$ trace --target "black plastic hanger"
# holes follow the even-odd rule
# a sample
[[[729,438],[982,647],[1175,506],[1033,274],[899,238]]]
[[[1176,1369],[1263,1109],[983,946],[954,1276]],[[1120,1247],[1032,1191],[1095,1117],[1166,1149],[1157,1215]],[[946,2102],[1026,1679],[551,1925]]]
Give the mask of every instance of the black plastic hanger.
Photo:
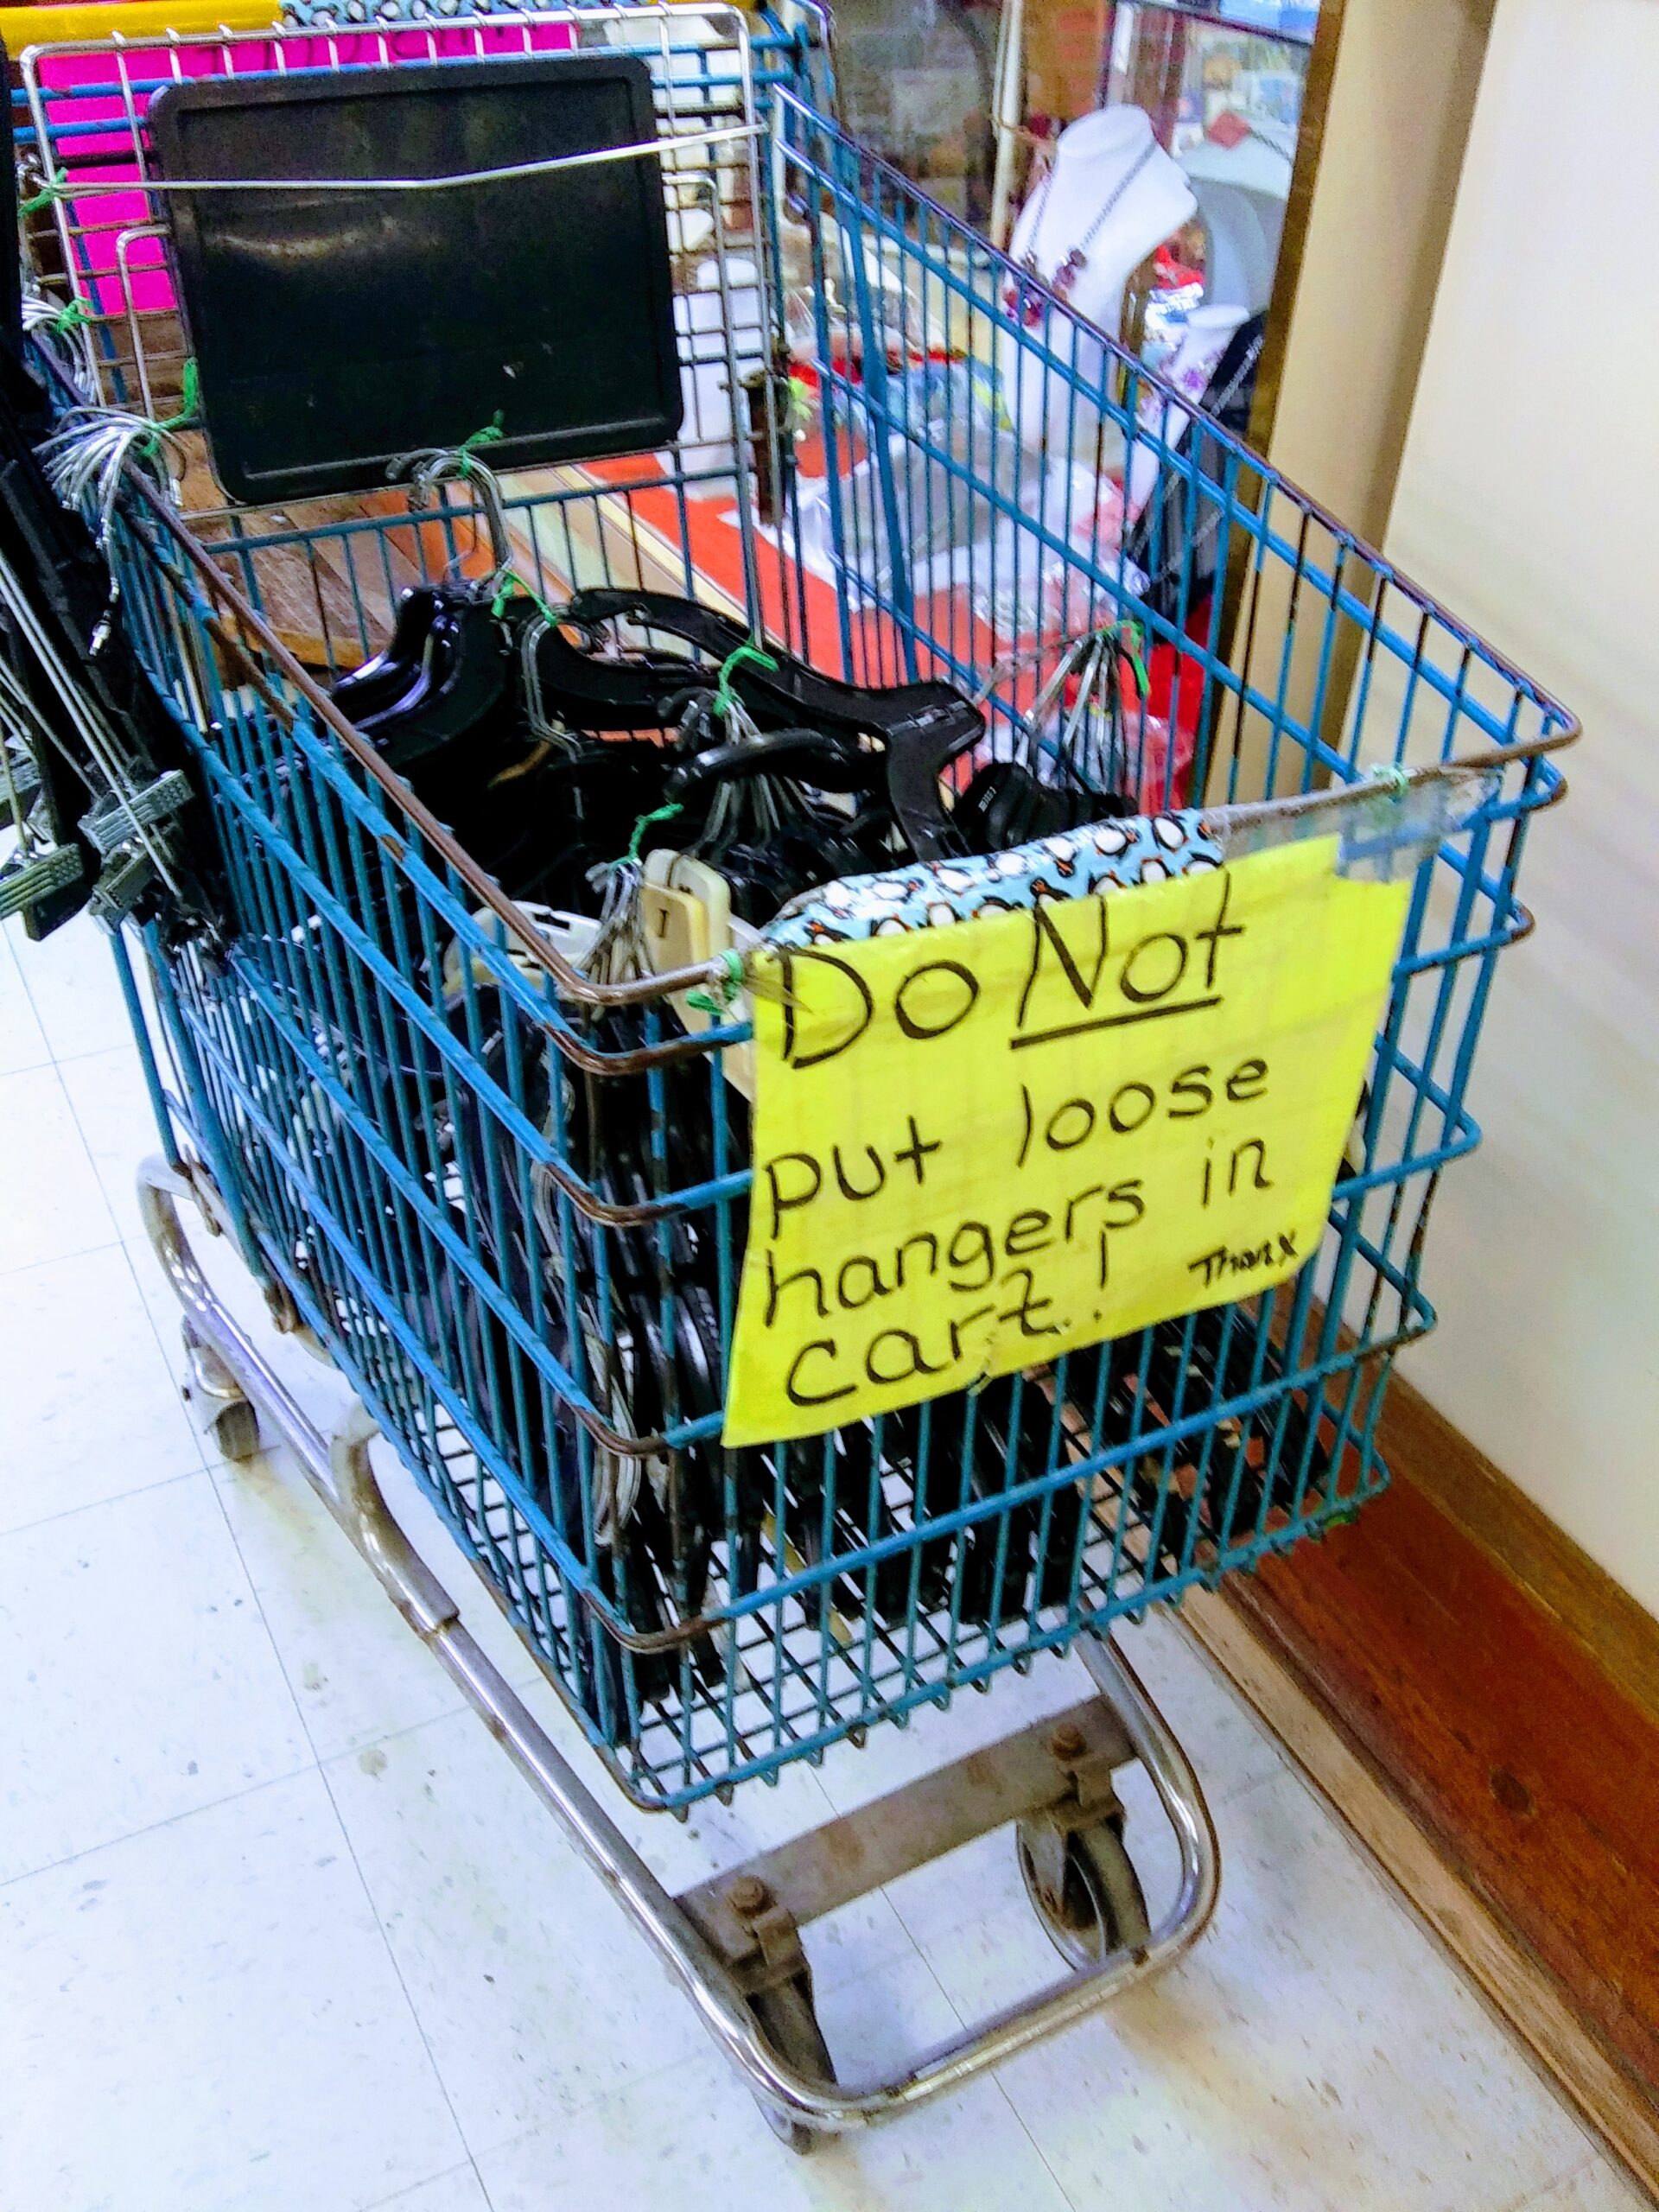
[[[848,794],[869,791],[880,781],[884,765],[881,754],[838,734],[807,729],[790,729],[719,745],[695,753],[673,769],[664,787],[666,799],[682,801],[708,795],[717,784],[742,782],[760,776],[790,775],[823,790]]]
[[[513,649],[506,629],[486,601],[474,595],[439,593],[422,655],[419,673],[407,690],[378,711],[358,718],[358,728],[374,742],[389,765],[400,772],[458,740],[469,736],[498,709],[507,692]]]
[[[889,802],[912,852],[919,860],[954,857],[967,850],[944,801],[940,779],[951,762],[985,736],[985,716],[956,686],[938,678],[890,687],[861,688],[823,675],[767,640],[763,650],[772,666],[749,653],[731,672],[731,685],[762,730],[804,726],[821,732],[876,739],[885,749]],[[578,592],[567,610],[572,621],[586,628],[623,620],[679,637],[723,664],[753,640],[737,622],[694,601],[664,594],[605,588]]]
[[[393,707],[409,693],[422,675],[427,644],[442,599],[434,587],[419,586],[404,591],[398,601],[391,639],[382,651],[337,681],[330,696],[346,718],[360,728],[367,719]]]
[[[676,728],[690,699],[701,690],[713,690],[716,676],[684,656],[641,652],[624,656],[579,649],[557,628],[550,628],[537,645],[537,673],[546,708],[575,728],[600,731],[638,732]],[[595,625],[587,632],[596,645],[600,632]]]

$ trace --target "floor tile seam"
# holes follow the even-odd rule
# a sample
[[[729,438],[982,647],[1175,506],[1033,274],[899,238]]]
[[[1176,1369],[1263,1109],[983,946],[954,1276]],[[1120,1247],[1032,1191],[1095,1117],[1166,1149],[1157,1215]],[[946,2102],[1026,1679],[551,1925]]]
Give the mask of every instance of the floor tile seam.
[[[130,1030],[121,1041],[86,1047],[71,1052],[52,1054],[52,1064],[60,1068],[96,1058],[112,1058],[130,1051],[137,1054],[137,1039]]]
[[[123,1236],[121,1248],[129,1274],[144,1313],[150,1334],[175,1399],[184,1407],[184,1389],[173,1366],[172,1358],[135,1260],[130,1240]],[[232,1465],[219,1454],[209,1451],[206,1434],[187,1412],[195,1435],[198,1455],[203,1468],[211,1472],[215,1466]],[[184,1307],[175,1300],[180,1325],[184,1319]],[[143,1248],[154,1256],[153,1248],[145,1236]]]
[[[445,1711],[427,1714],[392,1729],[379,1730],[361,1742],[321,1756],[317,1763],[327,1778],[327,1770],[351,1762],[360,1764],[366,1752],[399,1742],[428,1729],[443,1726],[463,1715],[471,1714],[489,1734],[487,1725],[467,1698],[459,1694],[457,1703]],[[927,1965],[921,1944],[884,1887],[863,1894],[880,1896],[893,1912],[906,1948],[879,1966],[868,1966],[824,1982],[824,1987],[836,1991],[854,1986],[871,1974],[904,1960]],[[548,1810],[544,1815],[553,1834],[579,1864],[582,1863],[580,1849],[556,1815]],[[567,1759],[585,1787],[590,1780],[602,1788],[607,1776],[585,1777]],[[652,1867],[652,1877],[674,1896],[681,1895],[671,1887],[671,1878],[658,1876]],[[643,1848],[629,1842],[629,1848],[650,1866]],[[687,1886],[694,1890],[709,1876],[693,1878]],[[714,1875],[738,1871],[736,1867],[714,1870]],[[553,1749],[562,1759],[567,1756],[556,1742]],[[767,1847],[762,1845],[749,1856],[762,1855]],[[669,1822],[672,1816],[665,1812],[661,1818]],[[643,1945],[648,1941],[642,1934],[638,1939]],[[818,1970],[821,1974],[827,1971],[821,1964]]]
[[[325,1768],[335,1757],[357,1755],[383,1738],[376,1736],[343,1753],[324,1756],[319,1748],[302,1701],[289,1674],[282,1639],[278,1637],[265,1606],[264,1597],[249,1560],[219,1481],[211,1467],[204,1469],[218,1510],[257,1611],[300,1731],[311,1752],[313,1766],[321,1774],[329,1799],[344,1833],[345,1827]],[[378,1910],[374,1907],[377,1925],[380,1925]]]
[[[458,1712],[477,1709],[469,1698],[435,1656],[434,1662],[453,1690],[454,1701],[440,1711],[426,1714],[393,1728],[374,1730],[361,1740],[319,1756],[328,1761],[355,1755],[376,1744],[392,1741],[415,1729],[451,1718]],[[526,1661],[526,1672],[509,1672],[505,1666],[497,1669],[508,1688],[521,1698],[526,1691],[545,1687],[553,1688],[551,1678],[544,1669],[537,1667],[521,1643],[515,1643],[515,1653]],[[220,1500],[222,1510],[224,1506],[222,1490],[225,1483],[235,1481],[252,1461],[244,1462],[218,1457],[207,1459],[205,1470],[221,1494]],[[315,1488],[301,1468],[274,1470],[273,1478],[308,1500],[317,1497]],[[353,1546],[353,1554],[363,1569],[363,1586],[380,1587],[371,1566]],[[285,1437],[279,1436],[274,1444],[262,1446],[257,1457],[268,1462],[276,1449],[285,1449],[292,1455],[292,1448]],[[424,1638],[411,1631],[412,1639],[423,1649],[430,1649]],[[465,1562],[465,1556],[450,1539],[452,1555]],[[461,1626],[478,1642],[478,1633],[462,1618]],[[397,1609],[388,1594],[385,1599],[385,1605],[396,1614]],[[404,1530],[405,1537],[420,1557],[424,1558]],[[330,1516],[330,1525],[334,1525]]]
[[[327,1769],[319,1762],[319,1770],[333,1814],[365,1902],[372,1915],[389,1965],[441,2095],[467,2164],[472,2164],[474,2151],[456,2111],[451,2091],[411,1991],[376,1895],[362,1861]]]
[[[463,2174],[470,2174],[476,2184],[487,2209],[490,2200],[474,2161],[469,2157],[402,2188],[389,2196],[378,2197],[353,2207],[353,2212],[397,2212],[397,2208],[418,2192]]]
[[[601,2104],[649,2089],[674,2075],[703,2065],[708,2053],[719,2053],[711,2037],[706,2038],[705,2050],[690,2051],[664,2063],[622,2076],[606,2087],[572,2100],[557,2099],[557,2109],[550,2109],[546,2118],[526,2128],[516,2129],[505,2136],[476,2143],[467,2142],[468,2153],[474,2163],[499,2158],[556,2129],[595,2111]],[[756,2105],[753,2123],[763,2129],[766,2124]]]
[[[21,956],[15,943],[11,947],[14,964],[23,991],[48,1051],[52,1065],[59,1065],[71,1059],[91,1057],[94,1052],[118,1051],[123,1043],[134,1041],[130,1024],[125,1027],[122,1038],[72,1053],[59,1053],[53,1046],[48,1016],[60,1005],[65,995],[73,995],[74,985],[62,978],[54,979],[44,992],[38,986],[46,980],[45,971]]]
[[[119,1240],[120,1224],[105,1187],[90,1139],[82,1124],[74,1103],[62,1077],[60,1058],[54,1051],[50,1062],[69,1122],[74,1130],[76,1139],[97,1189],[99,1199]],[[40,1025],[45,1035],[45,1024]]]
[[[191,1480],[210,1471],[199,1464],[100,1498],[87,1501],[42,1515],[34,1519],[0,1526],[0,1547],[15,1538],[148,1495]]]
[[[313,1774],[320,1774],[320,1764],[313,1759],[219,1796],[86,1846],[80,1849],[0,1878],[0,1892],[52,1872],[60,1872],[102,1853],[118,1848]]]
[[[86,1258],[121,1248],[123,1242],[118,1234],[112,1239],[73,1248],[15,1264],[0,1264],[0,1284],[9,1282],[32,1271],[56,1266],[73,1260]],[[100,1187],[99,1195],[107,1210],[107,1204]]]
[[[566,2104],[546,2120],[499,2139],[468,2145],[474,2161],[499,2157],[546,2133],[550,2128],[591,2112],[610,2099],[636,2094],[679,2071],[700,2065],[711,2055],[721,2057],[728,2072],[741,2080],[712,2035],[705,2035],[702,2048],[626,2077],[620,2082]],[[836,1992],[852,1989],[891,1970],[901,1961],[895,1958],[867,1967],[831,1985]],[[961,2024],[961,2014],[906,1929],[905,1933],[917,1960],[933,1983],[953,2018]],[[690,1998],[668,1977],[677,1999],[690,2005]],[[762,2128],[766,2125],[756,2104],[754,2124]],[[648,1951],[647,1941],[642,1934],[635,1939]]]
[[[31,1059],[7,1067],[0,1076],[0,1082],[10,1077],[36,1074],[48,1068],[54,1068],[59,1065],[50,1052],[49,1048],[45,1048],[45,1058]]]

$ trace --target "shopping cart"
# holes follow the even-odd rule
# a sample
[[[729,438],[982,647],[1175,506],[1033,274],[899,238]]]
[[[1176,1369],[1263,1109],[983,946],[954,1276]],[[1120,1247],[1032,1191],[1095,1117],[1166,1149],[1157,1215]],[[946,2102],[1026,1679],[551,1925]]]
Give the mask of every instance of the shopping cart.
[[[672,450],[494,482],[464,453],[367,500],[271,513],[225,507],[191,448],[173,498],[139,458],[118,486],[107,538],[125,624],[207,779],[228,887],[222,931],[143,933],[156,1036],[122,936],[115,940],[164,1145],[141,1178],[148,1230],[183,1306],[197,1394],[230,1458],[280,1433],[400,1608],[652,1942],[780,2130],[797,2146],[954,2087],[1170,1962],[1201,1933],[1217,1897],[1217,1849],[1196,1777],[1107,1632],[1351,1516],[1387,1481],[1375,1437],[1393,1358],[1434,1322],[1420,1272],[1438,1178],[1480,1141],[1466,1090],[1496,957],[1530,926],[1515,889],[1529,818],[1563,788],[1547,756],[1577,734],[1566,712],[1271,468],[1218,429],[1181,435],[1170,393],[814,106],[817,20],[641,6],[31,50],[21,66],[40,177],[35,261],[75,312],[38,320],[62,397],[168,415],[184,382],[168,200],[143,124],[150,94],[181,76],[474,57],[511,41],[625,41],[653,66],[661,171],[677,218],[688,422]],[[1199,798],[1279,832],[1312,818],[1375,865],[1414,871],[1403,944],[1321,1249],[1287,1286],[802,1446],[731,1452],[719,1441],[749,1179],[728,964],[596,976],[565,921],[511,900],[331,702],[328,686],[385,642],[401,586],[458,571],[530,591],[556,613],[598,589],[613,635],[650,645],[653,593],[683,593],[821,668],[866,683],[945,676],[984,704],[988,758],[1023,759],[1097,709],[1143,807]],[[1098,1694],[715,1881],[671,1897],[489,1662],[385,1508],[368,1459],[376,1430],[397,1451],[619,1783],[638,1804],[678,1812],[1076,1646]],[[880,2080],[842,2080],[817,2028],[803,1929],[852,1898],[1010,1821],[1029,1893],[1070,1969],[1063,1981]],[[301,1335],[351,1379],[362,1418],[325,1438],[207,1284],[181,1228],[183,1196],[240,1248],[279,1329]],[[1126,1847],[1115,1774],[1136,1761],[1149,1777],[1179,1845],[1178,1894],[1153,1923]],[[1159,485],[1137,541],[1103,511],[1103,461]],[[1047,432],[1036,453],[1014,417],[1034,403]]]

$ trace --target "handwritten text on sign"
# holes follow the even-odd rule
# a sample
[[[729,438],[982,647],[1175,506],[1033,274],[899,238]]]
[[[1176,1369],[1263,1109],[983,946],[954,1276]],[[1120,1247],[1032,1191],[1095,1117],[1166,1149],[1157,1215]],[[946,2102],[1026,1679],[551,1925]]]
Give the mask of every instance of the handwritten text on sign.
[[[785,999],[757,998],[753,1192],[723,1436],[733,1446],[806,1435],[1019,1370],[1168,1317],[1264,1289],[1297,1272],[1316,1251],[1391,971],[1409,885],[1344,880],[1335,874],[1335,839],[1299,842],[1157,885],[784,957]]]

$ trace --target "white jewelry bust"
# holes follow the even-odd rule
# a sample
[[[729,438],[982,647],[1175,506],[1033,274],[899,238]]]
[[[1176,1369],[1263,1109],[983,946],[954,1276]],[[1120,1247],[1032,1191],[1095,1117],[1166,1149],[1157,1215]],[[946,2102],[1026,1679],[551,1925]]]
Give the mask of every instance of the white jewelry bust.
[[[1198,205],[1181,167],[1155,142],[1149,117],[1137,107],[1116,106],[1096,111],[1068,126],[1057,141],[1052,168],[1020,213],[1010,244],[1011,257],[1058,290],[1077,315],[1111,335],[1119,335],[1125,286],[1140,263],[1193,215]],[[1005,395],[1023,444],[1086,461],[1099,428],[1099,415],[1079,396],[1073,413],[1070,385],[1001,332],[999,349]],[[1077,373],[1085,390],[1098,389],[1105,360],[1100,345],[1082,333],[1074,333],[1062,318],[1038,314],[1030,334]],[[1011,314],[1020,320],[1022,297],[1017,285],[1011,289]]]

